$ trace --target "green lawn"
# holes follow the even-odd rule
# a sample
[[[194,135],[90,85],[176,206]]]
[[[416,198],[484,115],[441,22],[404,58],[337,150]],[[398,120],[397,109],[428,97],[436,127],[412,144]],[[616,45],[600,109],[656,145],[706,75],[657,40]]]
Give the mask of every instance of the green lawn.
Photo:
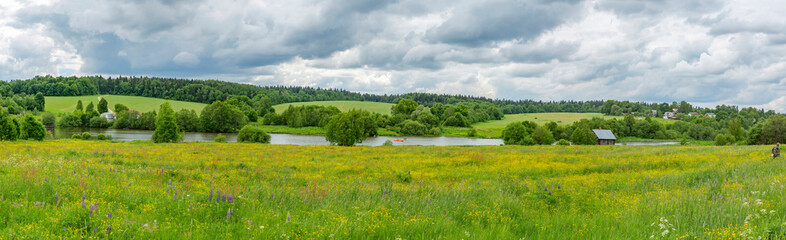
[[[72,112],[76,107],[78,99],[83,102],[83,107],[85,107],[91,102],[97,106],[100,97],[107,98],[109,109],[113,109],[115,104],[123,104],[132,109],[142,112],[146,112],[156,110],[165,102],[170,102],[170,103],[175,111],[179,111],[181,109],[193,109],[199,112],[207,104],[162,99],[145,97],[132,96],[110,95],[94,95],[90,96],[58,97],[45,97],[46,105],[45,110],[55,113]]]
[[[474,127],[479,128],[503,128],[512,122],[525,121],[525,120],[532,121],[540,125],[553,121],[561,125],[565,125],[573,123],[583,119],[598,117],[607,119],[610,118],[623,118],[618,116],[605,116],[600,113],[528,113],[524,114],[511,114],[507,115],[501,120],[496,120],[475,124]]]
[[[330,106],[334,106],[343,112],[348,111],[352,109],[358,109],[365,110],[376,113],[385,114],[390,114],[391,108],[394,104],[386,103],[373,102],[361,101],[316,101],[312,102],[303,102],[289,103],[281,104],[273,106],[277,113],[281,113],[287,109],[289,105],[300,106],[309,105]]]

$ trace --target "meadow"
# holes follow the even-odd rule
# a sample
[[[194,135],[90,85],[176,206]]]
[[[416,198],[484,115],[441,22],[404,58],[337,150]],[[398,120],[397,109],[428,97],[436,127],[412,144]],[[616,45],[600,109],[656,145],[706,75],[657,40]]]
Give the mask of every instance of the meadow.
[[[283,113],[290,105],[297,106],[311,105],[326,106],[334,106],[338,108],[341,112],[346,112],[352,109],[356,109],[365,110],[374,113],[379,113],[385,115],[391,115],[391,108],[395,104],[375,102],[361,101],[314,101],[312,102],[305,102],[287,103],[275,105],[273,107],[278,114]]]
[[[343,147],[205,143],[171,144],[131,143],[65,140],[42,142],[1,142],[0,151],[0,239],[61,238],[251,239],[646,239],[733,239],[784,238],[786,202],[782,200],[786,178],[784,159],[767,160],[768,146],[737,146],[731,147],[675,146],[640,147],[624,146],[551,146],[529,147],[505,146],[467,147]]]
[[[193,109],[199,113],[206,105],[202,103],[188,102],[146,97],[115,95],[94,95],[90,96],[58,97],[51,96],[45,97],[46,105],[44,110],[56,113],[73,112],[76,108],[77,103],[80,99],[83,103],[83,107],[86,107],[91,101],[96,107],[99,101],[99,97],[106,98],[110,109],[114,109],[115,104],[121,104],[125,105],[131,109],[141,112],[158,111],[160,105],[166,102],[170,102],[174,111],[178,111],[182,109]]]

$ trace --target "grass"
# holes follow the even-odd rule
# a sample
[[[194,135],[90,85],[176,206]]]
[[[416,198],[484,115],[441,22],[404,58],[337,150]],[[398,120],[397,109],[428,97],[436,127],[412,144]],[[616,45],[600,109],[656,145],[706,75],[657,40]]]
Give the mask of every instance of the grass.
[[[606,119],[613,118],[623,118],[616,116],[606,116],[601,113],[526,113],[524,114],[508,114],[501,120],[494,120],[475,124],[474,127],[479,128],[503,128],[512,122],[527,121],[531,121],[541,125],[554,121],[561,125],[568,125],[583,119],[587,119],[595,117],[598,117]]]
[[[668,146],[650,147],[616,146],[519,147],[515,146],[457,147],[354,147],[270,145],[225,143],[193,143],[183,144],[117,143],[63,140],[48,142],[0,142],[0,197],[0,236],[15,239],[89,238],[138,239],[270,239],[277,238],[312,239],[640,239],[693,239],[784,238],[786,202],[782,200],[786,178],[784,159],[768,160],[769,146]],[[216,190],[233,197],[233,203],[216,200]]]
[[[341,112],[346,112],[354,108],[355,109],[368,110],[366,111],[377,113],[390,115],[391,111],[391,107],[395,104],[374,102],[362,101],[315,101],[313,102],[305,102],[289,103],[281,104],[273,106],[277,114],[278,113],[282,113],[287,109],[289,105],[298,106],[309,105],[330,106],[334,106],[338,108]]]
[[[207,105],[202,103],[187,102],[163,99],[155,98],[132,96],[112,95],[94,95],[90,96],[60,97],[45,97],[46,104],[45,109],[48,111],[55,113],[62,113],[74,111],[79,100],[83,101],[83,107],[86,107],[91,101],[97,107],[100,97],[106,98],[109,108],[113,109],[115,105],[119,103],[125,105],[131,109],[143,112],[154,111],[158,111],[160,105],[166,102],[170,102],[174,111],[178,111],[182,109],[192,109],[199,112]]]

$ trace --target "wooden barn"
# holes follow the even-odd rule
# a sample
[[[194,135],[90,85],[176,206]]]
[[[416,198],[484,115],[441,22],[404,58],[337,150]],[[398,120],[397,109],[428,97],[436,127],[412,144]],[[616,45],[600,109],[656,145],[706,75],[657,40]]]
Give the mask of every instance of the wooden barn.
[[[613,133],[609,130],[598,129],[594,129],[592,130],[596,136],[597,141],[598,145],[615,145],[616,139],[616,138]]]

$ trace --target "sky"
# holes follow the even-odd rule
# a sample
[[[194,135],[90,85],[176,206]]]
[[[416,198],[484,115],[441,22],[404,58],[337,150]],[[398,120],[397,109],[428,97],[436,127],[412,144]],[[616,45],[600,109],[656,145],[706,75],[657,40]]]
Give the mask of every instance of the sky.
[[[470,95],[504,99],[565,100],[598,100],[609,99],[655,102],[689,101],[699,106],[712,107],[718,104],[750,106],[786,112],[786,5],[780,0],[771,1],[601,0],[593,1],[547,0],[334,0],[320,1],[298,0],[43,0],[39,1],[1,0],[0,5],[0,80],[25,79],[38,75],[136,75],[221,80],[259,85],[290,85],[345,89],[358,92],[381,94],[420,92]]]

